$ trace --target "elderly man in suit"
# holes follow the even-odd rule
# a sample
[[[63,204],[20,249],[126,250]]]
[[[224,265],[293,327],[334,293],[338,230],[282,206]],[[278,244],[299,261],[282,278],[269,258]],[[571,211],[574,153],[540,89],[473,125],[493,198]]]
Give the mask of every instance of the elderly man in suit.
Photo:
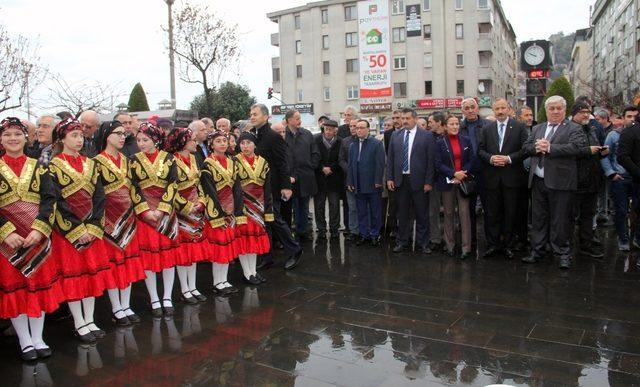
[[[545,108],[548,121],[535,126],[524,145],[527,154],[531,155],[531,167],[529,175],[529,185],[532,189],[532,208],[531,255],[521,260],[526,263],[534,263],[545,255],[546,245],[550,242],[553,254],[559,258],[559,268],[568,269],[571,265],[571,253],[570,240],[573,228],[572,215],[572,198],[577,186],[577,159],[588,142],[580,125],[566,119],[566,100],[560,96],[551,96],[545,102]]]
[[[380,246],[380,232],[382,225],[382,214],[381,210],[384,167],[385,158],[383,142],[370,135],[369,122],[361,119],[356,122],[356,131],[357,139],[350,144],[349,151],[347,181],[347,187],[349,191],[355,193],[356,199],[358,222],[360,235],[356,245],[369,243],[373,246]]]
[[[417,114],[415,110],[406,107],[402,112],[403,129],[394,132],[389,144],[387,167],[387,186],[390,191],[397,191],[398,209],[397,215],[398,221],[398,234],[393,252],[401,252],[409,247],[408,243],[413,221],[409,211],[413,211],[416,222],[416,251],[426,254],[431,253],[428,243],[429,230],[428,217],[429,210],[427,193],[431,190],[434,182],[435,166],[435,139],[431,132],[417,128]]]
[[[502,250],[508,259],[515,257],[512,249],[517,223],[519,190],[526,185],[526,173],[522,163],[525,157],[523,146],[528,137],[528,133],[523,123],[516,121],[508,116],[509,104],[505,99],[499,98],[494,103],[492,108],[497,121],[488,124],[480,131],[478,154],[484,165],[483,171],[486,196],[485,213],[487,247],[484,257],[488,258],[494,256]]]
[[[327,201],[329,206],[329,230],[331,234],[331,238],[339,238],[340,212],[340,196],[343,186],[344,180],[342,170],[339,163],[339,153],[341,146],[341,140],[337,135],[337,130],[338,126],[337,122],[327,117],[323,123],[323,131],[315,137],[316,145],[320,154],[320,161],[318,166],[315,171],[318,191],[314,198],[314,212],[317,230],[317,239],[326,239],[326,235],[327,227],[325,213],[325,208]]]

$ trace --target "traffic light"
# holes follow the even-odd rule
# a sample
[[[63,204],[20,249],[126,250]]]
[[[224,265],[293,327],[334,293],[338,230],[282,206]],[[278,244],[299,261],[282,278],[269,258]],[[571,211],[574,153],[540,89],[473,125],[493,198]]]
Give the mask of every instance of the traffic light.
[[[268,88],[267,98],[270,99],[273,97],[273,88],[271,87]]]
[[[539,79],[526,79],[526,94],[530,96],[540,96],[546,94],[546,86],[547,80],[543,78]]]

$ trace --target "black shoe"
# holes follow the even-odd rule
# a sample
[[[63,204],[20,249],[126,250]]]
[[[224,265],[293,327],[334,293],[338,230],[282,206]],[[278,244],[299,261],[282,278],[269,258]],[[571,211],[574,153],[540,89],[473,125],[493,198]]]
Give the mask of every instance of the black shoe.
[[[130,322],[136,324],[141,322],[141,319],[137,314],[133,313],[129,315],[126,315]],[[125,310],[124,308],[124,312],[131,311],[131,312],[133,311],[129,308],[126,308]]]
[[[207,297],[202,294],[197,294],[193,292],[195,291],[191,291],[192,296],[199,302],[203,302],[207,301]]]
[[[122,312],[124,313],[123,310],[118,310],[112,314],[112,321],[115,322],[116,326],[128,326],[132,324],[126,315],[122,318],[118,318],[116,315],[117,313]]]
[[[466,259],[471,257],[472,255],[472,253],[470,252],[465,252],[461,254],[460,259],[461,260],[466,260]]]
[[[284,266],[285,270],[291,270],[297,266],[300,262],[302,257],[303,251],[302,247],[297,253],[290,256],[288,260],[286,261]]]
[[[422,254],[428,255],[432,253],[432,250],[427,246],[416,249],[418,250],[415,251]]]
[[[524,257],[520,260],[524,263],[532,264],[537,262],[537,260],[535,256],[531,255]]]
[[[262,283],[266,283],[267,281],[267,279],[259,273],[256,273],[255,277]]]
[[[513,251],[510,249],[505,249],[504,253],[508,260],[509,259],[513,259],[515,255]]]
[[[225,290],[230,294],[238,293],[240,291],[237,288],[228,282],[225,282],[225,284],[230,285],[226,287]]]
[[[405,246],[401,245],[397,245],[392,249],[393,253],[400,253],[406,250]]]
[[[396,238],[397,236],[397,235],[396,231],[392,231],[389,233],[389,237],[392,238]]]
[[[91,332],[96,339],[101,339],[105,337],[106,336],[106,332],[104,330],[100,329],[96,326],[94,322],[88,324],[85,326],[90,326],[92,325],[97,329],[93,330],[90,328],[89,328]]]
[[[245,282],[252,285],[260,285],[261,283],[261,282],[256,276],[252,275],[249,278],[243,277]]]
[[[561,269],[569,269],[571,266],[571,258],[569,257],[562,257],[559,259],[559,263],[558,267]]]
[[[162,306],[161,305],[160,301],[156,301],[150,304],[152,308],[151,313],[154,318],[158,318],[163,316]],[[159,305],[157,308],[153,308],[154,303]]]
[[[600,259],[604,258],[604,255],[600,250],[596,249],[592,246],[588,247],[585,247],[580,249],[580,254],[586,256],[596,259]]]
[[[326,235],[326,231],[318,231],[317,236],[317,240],[325,240],[327,239]]]
[[[495,248],[490,248],[484,253],[483,258],[490,258],[494,257],[499,253],[499,249]]]
[[[43,359],[48,358],[52,356],[52,351],[50,347],[45,347],[47,348],[36,349],[37,357],[41,359]]]
[[[94,332],[90,331],[84,335],[80,335],[78,330],[87,326],[85,325],[74,330],[74,335],[77,339],[83,343],[88,344],[94,343],[96,342],[96,338],[93,333]]]
[[[31,345],[28,346],[24,348],[20,348],[20,356],[22,360],[28,362],[37,360],[38,356],[37,357],[37,352],[33,346]]]
[[[162,308],[163,310],[163,315],[167,317],[170,317],[174,315],[175,310],[173,306],[164,306],[164,302],[167,301],[169,301],[172,305],[172,301],[169,299],[164,299],[162,300],[163,304]]]
[[[262,259],[261,261],[256,267],[257,270],[266,270],[270,268],[270,267],[274,265],[274,263],[273,259],[266,259],[268,260]]]
[[[379,236],[374,238],[370,241],[372,247],[377,247],[381,245],[381,239]]]
[[[213,291],[216,296],[228,296],[233,293],[227,290],[229,288],[218,288],[217,285],[221,284],[225,284],[223,283],[218,283],[220,284],[215,284],[213,288]]]
[[[190,305],[194,305],[198,303],[198,302],[194,296],[188,291],[186,292],[181,294],[181,300],[186,304]]]
[[[368,239],[361,236],[357,239],[356,244],[356,246],[360,246],[368,243],[369,241]]]

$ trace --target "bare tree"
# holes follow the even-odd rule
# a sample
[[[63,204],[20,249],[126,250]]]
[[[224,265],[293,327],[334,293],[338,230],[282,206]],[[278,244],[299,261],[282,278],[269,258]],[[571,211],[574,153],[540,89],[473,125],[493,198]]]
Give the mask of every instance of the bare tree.
[[[634,98],[633,93],[640,90],[640,83],[629,76],[621,83],[625,85],[625,92],[620,91],[615,92],[609,79],[587,80],[577,77],[574,80],[575,84],[582,90],[585,90],[587,95],[591,97],[596,105],[613,109],[616,112],[621,112],[625,106],[631,103]],[[626,91],[627,96],[624,95]]]
[[[92,110],[99,112],[104,111],[112,111],[114,100],[122,93],[117,93],[114,86],[102,84],[98,82],[82,81],[72,84],[63,79],[59,74],[51,77],[48,87],[49,93],[47,100],[42,105],[43,108],[48,110],[57,109],[69,110],[77,119],[83,111]]]
[[[224,72],[236,63],[240,55],[237,25],[229,25],[217,16],[205,5],[191,4],[185,1],[180,9],[174,11],[173,23],[174,43],[173,53],[178,57],[180,68],[180,77],[184,82],[201,84],[206,102],[211,105],[212,95]],[[212,111],[211,107],[207,110]]]
[[[39,46],[33,43],[23,36],[11,37],[5,27],[0,24],[0,112],[21,107],[25,98],[28,94],[29,88],[33,88],[41,83],[46,73],[46,68],[40,64],[40,59],[38,55]]]

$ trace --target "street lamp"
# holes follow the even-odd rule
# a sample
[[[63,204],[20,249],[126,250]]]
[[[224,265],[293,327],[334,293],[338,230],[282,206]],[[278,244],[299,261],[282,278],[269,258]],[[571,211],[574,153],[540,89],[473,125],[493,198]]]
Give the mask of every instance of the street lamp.
[[[173,109],[177,108],[176,107],[176,102],[175,79],[174,51],[173,38],[173,34],[172,11],[172,6],[175,0],[164,0],[168,7],[168,23],[169,45],[169,55],[170,77],[170,82],[171,104]]]

